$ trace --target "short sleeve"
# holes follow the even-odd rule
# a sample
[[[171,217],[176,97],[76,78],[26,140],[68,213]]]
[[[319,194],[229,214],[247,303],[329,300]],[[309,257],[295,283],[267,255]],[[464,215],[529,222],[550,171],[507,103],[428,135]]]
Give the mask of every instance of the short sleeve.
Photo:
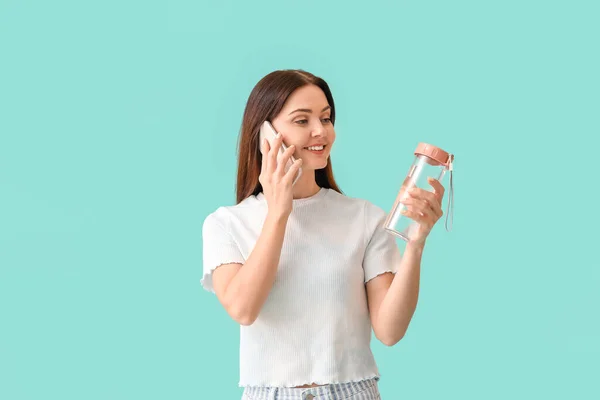
[[[227,229],[228,224],[221,210],[218,210],[213,213],[208,215],[204,221],[202,230],[203,250],[203,275],[200,282],[205,290],[215,293],[213,285],[212,275],[215,269],[222,265],[232,263],[238,263],[243,264],[245,260],[240,251],[231,234]]]
[[[365,283],[377,276],[386,272],[396,273],[398,269],[402,257],[394,236],[386,231],[383,226],[386,216],[385,212],[380,208],[371,203],[367,202],[365,206],[365,220],[367,236],[367,243],[363,262],[364,278]]]

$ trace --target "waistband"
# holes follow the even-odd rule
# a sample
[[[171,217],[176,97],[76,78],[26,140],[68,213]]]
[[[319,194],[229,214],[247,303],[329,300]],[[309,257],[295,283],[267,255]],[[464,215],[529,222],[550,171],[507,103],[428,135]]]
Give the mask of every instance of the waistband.
[[[360,394],[364,395],[363,397],[357,396],[356,398],[365,400],[378,399],[379,393],[377,383],[380,377],[375,377],[356,382],[351,382],[331,384],[309,388],[275,387],[246,387],[244,390],[244,395],[243,399],[252,400],[309,400],[316,399],[339,400]]]

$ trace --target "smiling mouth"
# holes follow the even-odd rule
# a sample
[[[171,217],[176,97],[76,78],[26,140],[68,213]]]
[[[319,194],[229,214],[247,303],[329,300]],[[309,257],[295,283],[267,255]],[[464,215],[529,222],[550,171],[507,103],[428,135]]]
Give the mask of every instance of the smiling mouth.
[[[303,148],[306,150],[313,151],[323,151],[326,147],[328,145],[321,145],[319,146],[311,146]]]

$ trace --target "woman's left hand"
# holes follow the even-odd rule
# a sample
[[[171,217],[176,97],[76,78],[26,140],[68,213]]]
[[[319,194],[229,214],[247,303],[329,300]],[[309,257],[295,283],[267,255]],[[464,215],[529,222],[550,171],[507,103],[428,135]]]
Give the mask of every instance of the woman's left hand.
[[[418,229],[414,229],[410,234],[409,241],[418,244],[424,244],[428,235],[435,224],[443,215],[443,211],[441,205],[445,190],[439,181],[433,178],[428,178],[430,185],[434,188],[434,192],[429,191],[415,187],[408,191],[401,202],[406,207],[401,213],[417,222]]]

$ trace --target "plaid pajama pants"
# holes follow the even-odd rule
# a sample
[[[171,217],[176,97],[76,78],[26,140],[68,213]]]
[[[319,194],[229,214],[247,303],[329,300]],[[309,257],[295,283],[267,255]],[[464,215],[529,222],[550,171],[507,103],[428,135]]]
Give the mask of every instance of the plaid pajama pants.
[[[380,379],[376,377],[358,382],[340,383],[308,388],[270,387],[246,387],[243,393],[242,400],[381,400],[377,382]]]

